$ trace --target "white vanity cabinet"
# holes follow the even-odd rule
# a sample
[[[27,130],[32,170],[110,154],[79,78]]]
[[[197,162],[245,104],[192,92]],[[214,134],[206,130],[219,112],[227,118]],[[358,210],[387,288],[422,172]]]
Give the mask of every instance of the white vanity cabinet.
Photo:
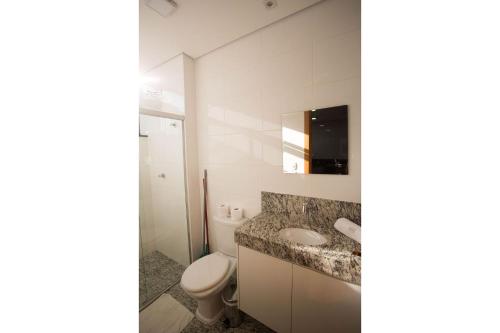
[[[292,280],[292,264],[288,262],[269,256],[242,246],[238,246],[238,267],[239,305],[240,309],[246,313],[257,319],[272,329],[278,332],[291,332],[291,302]]]
[[[360,286],[348,283],[311,270],[239,245],[238,250],[238,270],[239,304],[241,310],[255,318],[277,332],[309,333],[318,332],[345,333],[357,333],[361,332]]]
[[[293,265],[292,310],[292,332],[297,333],[322,332],[357,333],[361,332],[361,293],[360,286],[342,281],[297,265]]]

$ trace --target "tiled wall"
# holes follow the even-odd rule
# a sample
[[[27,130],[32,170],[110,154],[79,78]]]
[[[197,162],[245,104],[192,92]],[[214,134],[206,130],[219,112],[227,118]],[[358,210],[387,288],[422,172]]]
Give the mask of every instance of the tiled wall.
[[[186,114],[185,106],[184,65],[184,56],[180,55],[162,64],[156,68],[142,75],[141,80],[140,95],[140,107],[145,109],[177,114]]]
[[[200,170],[208,169],[210,204],[220,201],[242,206],[249,217],[260,212],[260,191],[267,191],[346,201],[360,202],[360,135],[361,127],[360,92],[360,2],[356,0],[327,0],[238,40],[195,60],[196,92]],[[306,175],[286,174],[282,173],[281,140],[281,114],[343,104],[349,105],[349,175]]]

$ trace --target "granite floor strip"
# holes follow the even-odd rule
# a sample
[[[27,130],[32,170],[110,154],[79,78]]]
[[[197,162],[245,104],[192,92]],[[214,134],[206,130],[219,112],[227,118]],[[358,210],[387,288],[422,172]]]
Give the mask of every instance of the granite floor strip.
[[[141,307],[156,297],[166,289],[179,281],[185,269],[185,267],[158,251],[154,251],[140,259],[139,268],[139,297],[140,295],[139,306]]]

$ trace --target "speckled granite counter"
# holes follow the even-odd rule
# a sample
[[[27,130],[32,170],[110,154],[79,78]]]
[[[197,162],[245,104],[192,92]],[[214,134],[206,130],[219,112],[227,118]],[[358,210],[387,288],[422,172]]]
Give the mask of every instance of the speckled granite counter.
[[[353,252],[361,252],[361,245],[334,229],[333,224],[338,217],[345,217],[360,225],[360,204],[279,194],[262,192],[262,208],[263,212],[246,222],[235,231],[235,240],[238,244],[255,250],[296,264],[316,270],[342,280],[359,285],[361,284],[361,257]],[[282,228],[296,227],[314,230],[326,236],[329,240],[326,244],[318,246],[312,246],[297,244],[280,238],[279,232]],[[307,216],[302,213],[301,208],[304,201],[314,208],[314,212]]]

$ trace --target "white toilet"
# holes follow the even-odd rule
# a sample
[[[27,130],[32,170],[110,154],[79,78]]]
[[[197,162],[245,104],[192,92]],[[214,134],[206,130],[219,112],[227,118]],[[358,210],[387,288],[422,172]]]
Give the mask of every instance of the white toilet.
[[[226,218],[213,217],[215,236],[219,251],[199,259],[192,263],[183,273],[180,284],[184,291],[198,302],[198,307],[196,311],[196,317],[204,323],[209,325],[213,324],[220,318],[224,311],[224,305],[220,295],[227,284],[231,276],[236,272],[237,262],[237,258],[236,245],[234,241],[234,230],[246,220],[243,219],[236,222]]]

